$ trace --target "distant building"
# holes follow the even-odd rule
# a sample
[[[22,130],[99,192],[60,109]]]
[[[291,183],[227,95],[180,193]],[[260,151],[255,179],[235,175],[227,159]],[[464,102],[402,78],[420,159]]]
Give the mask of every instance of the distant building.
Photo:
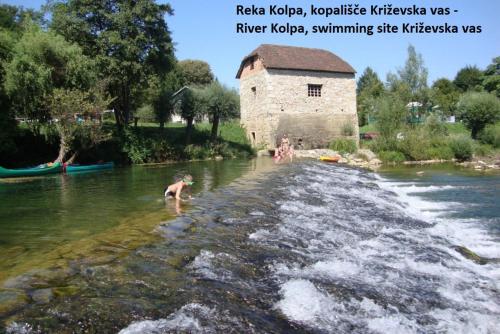
[[[346,62],[334,54],[326,50],[263,44],[243,59],[236,77],[240,80],[241,121],[253,145],[274,148],[283,134],[287,134],[295,146],[306,149],[326,146],[332,139],[346,136],[358,141],[359,133],[356,105],[356,93],[355,70]]]

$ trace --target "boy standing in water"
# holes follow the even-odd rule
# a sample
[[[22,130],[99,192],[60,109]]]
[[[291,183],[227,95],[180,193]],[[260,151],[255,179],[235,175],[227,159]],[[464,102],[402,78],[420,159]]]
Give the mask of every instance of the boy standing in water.
[[[164,196],[167,197],[171,197],[180,200],[181,198],[180,196],[183,188],[187,186],[191,186],[193,184],[192,177],[191,175],[187,174],[181,179],[181,180],[173,184],[168,186],[164,191]],[[191,196],[188,197],[191,198]]]

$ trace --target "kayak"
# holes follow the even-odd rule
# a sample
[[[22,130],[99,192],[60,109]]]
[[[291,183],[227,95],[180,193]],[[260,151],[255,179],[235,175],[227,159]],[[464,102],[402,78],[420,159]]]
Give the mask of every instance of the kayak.
[[[26,177],[53,174],[62,172],[63,168],[62,164],[58,163],[52,164],[43,164],[36,167],[31,168],[17,169],[8,169],[0,167],[0,178],[17,177]]]
[[[108,162],[106,163],[97,164],[91,165],[79,165],[75,164],[67,165],[65,168],[66,172],[70,173],[73,172],[78,172],[91,171],[98,170],[111,169],[115,166],[113,162]]]
[[[318,158],[322,161],[329,162],[338,162],[340,160],[340,156],[320,156],[320,158]]]

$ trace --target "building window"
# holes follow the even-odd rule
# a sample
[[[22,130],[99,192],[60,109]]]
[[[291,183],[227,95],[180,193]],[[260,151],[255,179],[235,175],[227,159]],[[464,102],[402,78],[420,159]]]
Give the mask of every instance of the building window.
[[[252,142],[255,143],[256,139],[256,132],[251,132]]]
[[[251,88],[251,90],[253,94],[254,98],[256,95],[256,87],[255,86]]]
[[[308,96],[311,97],[321,97],[321,91],[322,85],[308,84]]]

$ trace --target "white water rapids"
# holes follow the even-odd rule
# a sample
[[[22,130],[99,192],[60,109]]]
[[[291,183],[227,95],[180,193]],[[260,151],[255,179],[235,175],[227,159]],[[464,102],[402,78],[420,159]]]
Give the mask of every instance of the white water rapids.
[[[196,278],[266,293],[270,299],[269,308],[263,311],[285,319],[299,332],[342,333],[500,333],[500,266],[497,262],[481,265],[463,257],[453,247],[457,245],[466,247],[482,256],[500,258],[500,245],[497,239],[486,230],[481,220],[449,218],[450,213],[467,209],[467,203],[451,201],[429,201],[418,195],[441,191],[464,191],[464,185],[421,185],[410,182],[397,182],[360,170],[317,163],[305,163],[293,169],[287,177],[277,176],[256,191],[274,206],[251,207],[245,218],[226,217],[225,223],[246,224],[250,231],[238,252],[202,249],[197,257],[187,265],[188,272]],[[230,332],[267,332],[243,322],[221,304],[207,300],[198,300],[187,304],[165,319],[137,321],[122,330],[122,334],[185,332],[215,333],[225,329]],[[256,265],[245,252],[246,247],[271,255],[263,267],[264,277],[246,281],[238,270]],[[264,217],[273,218],[274,223],[259,224]],[[281,332],[278,326],[273,332]]]

